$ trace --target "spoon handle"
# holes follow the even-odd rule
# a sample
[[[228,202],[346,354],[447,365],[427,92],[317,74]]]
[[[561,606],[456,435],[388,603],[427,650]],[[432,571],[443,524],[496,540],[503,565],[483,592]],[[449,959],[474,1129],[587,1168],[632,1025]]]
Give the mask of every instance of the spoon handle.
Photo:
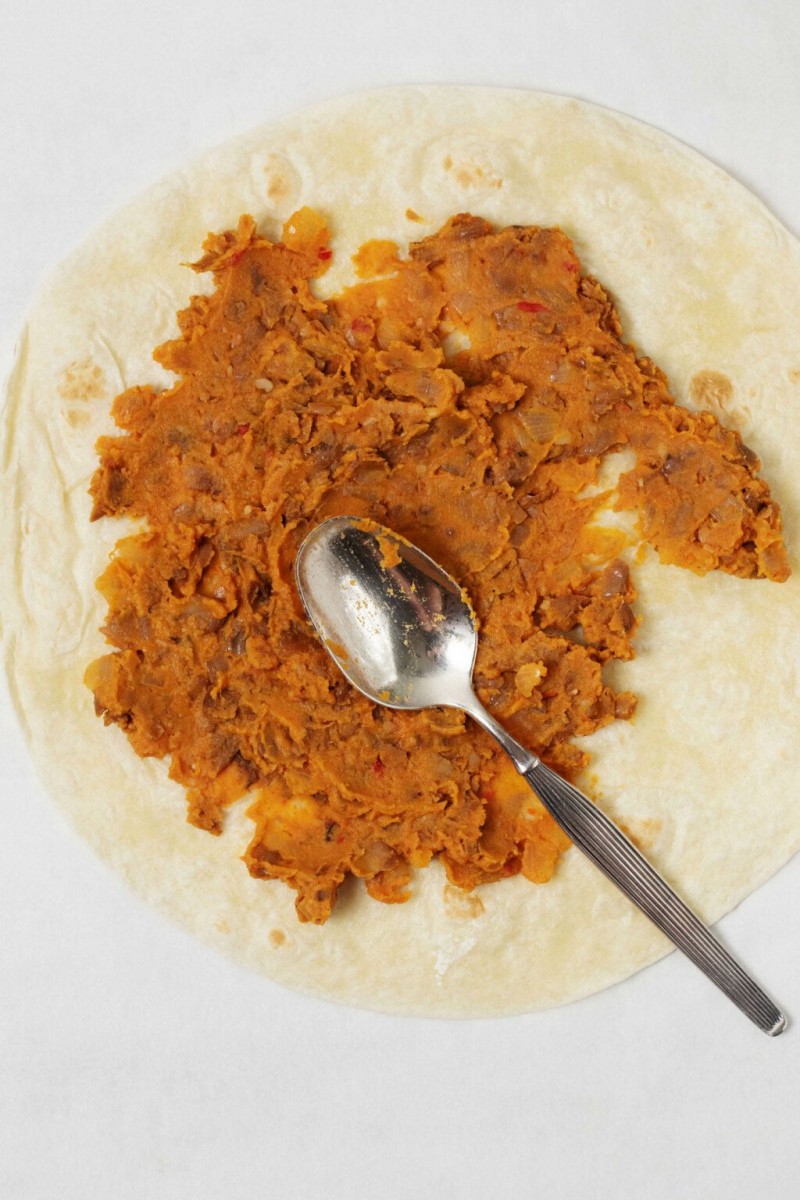
[[[541,762],[520,771],[552,816],[590,860],[620,888],[680,950],[762,1030],[773,1037],[786,1028],[786,1017],[676,894],[628,839],[588,798]]]
[[[523,747],[489,713],[471,691],[460,705],[497,740],[547,809],[572,840],[603,873],[718,987],[762,1030],[771,1036],[779,1035],[786,1027],[786,1017],[679,897],[613,822],[585,796]]]

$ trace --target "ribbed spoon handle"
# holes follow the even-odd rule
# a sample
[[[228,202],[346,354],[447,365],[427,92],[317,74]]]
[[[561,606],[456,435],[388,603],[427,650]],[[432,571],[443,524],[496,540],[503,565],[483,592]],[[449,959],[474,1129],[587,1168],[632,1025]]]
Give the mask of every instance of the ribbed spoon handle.
[[[762,1030],[771,1036],[779,1035],[786,1027],[786,1018],[773,1002],[692,912],[620,830],[583,794],[542,763],[538,763],[521,772],[547,809],[579,848],[627,895],[674,944]]]

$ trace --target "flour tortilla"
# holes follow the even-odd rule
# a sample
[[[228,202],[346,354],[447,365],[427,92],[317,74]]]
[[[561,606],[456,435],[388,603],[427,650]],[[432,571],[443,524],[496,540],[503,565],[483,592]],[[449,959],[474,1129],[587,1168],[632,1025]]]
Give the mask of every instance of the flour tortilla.
[[[409,903],[390,907],[368,899],[360,885],[345,888],[331,920],[322,928],[297,923],[292,894],[283,884],[253,881],[239,859],[251,834],[241,803],[229,814],[223,837],[217,839],[186,824],[183,789],[168,780],[164,762],[139,760],[118,728],[103,728],[82,678],[87,663],[107,649],[99,631],[105,607],[93,584],[126,523],[89,520],[95,439],[115,429],[108,413],[113,395],[134,383],[170,384],[150,356],[153,347],[177,333],[175,312],[208,283],[180,265],[197,257],[206,231],[228,229],[247,210],[269,237],[304,203],[326,214],[336,256],[322,291],[335,291],[351,279],[350,255],[369,237],[417,240],[457,211],[470,210],[496,223],[559,224],[573,239],[582,261],[616,296],[626,336],[666,370],[679,402],[714,409],[757,452],[783,513],[794,571],[800,530],[800,247],[751,194],[717,168],[661,132],[582,102],[533,92],[426,86],[352,95],[296,114],[220,146],[118,212],[57,270],[35,305],[22,339],[5,409],[1,488],[4,657],[14,698],[43,783],[81,835],[141,895],[206,942],[285,985],[370,1009],[441,1016],[500,1015],[558,1005],[610,985],[667,952],[669,944],[574,848],[565,855],[552,882],[538,887],[519,877],[466,894],[449,887],[438,864],[418,873]],[[713,922],[776,871],[800,843],[799,572],[784,585],[712,575],[702,579],[649,557],[633,566],[643,619],[634,663],[613,666],[614,683],[640,695],[639,714],[593,735],[590,783],[607,811],[637,837],[651,859],[705,919]]]

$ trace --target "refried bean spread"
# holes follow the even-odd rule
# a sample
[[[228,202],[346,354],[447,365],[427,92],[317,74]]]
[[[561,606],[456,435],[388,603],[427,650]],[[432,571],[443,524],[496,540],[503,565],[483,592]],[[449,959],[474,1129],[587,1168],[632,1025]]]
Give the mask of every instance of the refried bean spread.
[[[324,218],[305,208],[287,222],[280,245],[263,239],[247,215],[233,232],[209,236],[196,270],[214,272],[215,289],[179,314],[180,335],[157,349],[154,358],[177,377],[171,388],[133,387],[117,397],[112,412],[123,433],[99,441],[100,464],[92,483],[93,517],[124,515],[143,519],[141,531],[120,541],[99,586],[109,606],[104,633],[114,649],[86,671],[99,715],[123,728],[138,755],[170,758],[170,775],[187,788],[190,822],[218,835],[226,807],[247,793],[255,832],[243,858],[253,877],[282,879],[294,889],[299,919],[323,923],[346,877],[362,878],[371,897],[390,903],[407,899],[413,869],[440,857],[452,884],[467,889],[519,873],[538,884],[549,880],[568,842],[488,736],[455,711],[399,712],[374,705],[347,684],[312,633],[293,585],[294,554],[307,531],[328,515],[368,516],[418,544],[464,585],[481,623],[475,685],[481,699],[517,738],[570,778],[589,762],[573,739],[634,713],[636,698],[603,680],[604,663],[632,658],[637,625],[636,592],[622,552],[634,542],[650,543],[665,564],[781,581],[789,575],[778,511],[753,453],[709,412],[692,412],[673,402],[663,372],[622,341],[618,314],[600,283],[583,274],[570,240],[558,228],[494,228],[480,217],[459,214],[401,258],[393,242],[368,242],[354,260],[363,280],[325,302],[310,287],[332,258]],[[635,519],[626,523],[601,517],[611,509]]]

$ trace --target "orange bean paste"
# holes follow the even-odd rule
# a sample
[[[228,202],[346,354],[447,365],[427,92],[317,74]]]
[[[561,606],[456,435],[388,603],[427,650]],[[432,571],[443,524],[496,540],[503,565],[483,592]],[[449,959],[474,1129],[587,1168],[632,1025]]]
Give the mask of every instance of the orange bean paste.
[[[597,519],[604,505],[636,513],[638,533],[668,564],[780,581],[788,576],[779,513],[752,453],[708,412],[692,412],[674,402],[660,369],[622,341],[617,311],[599,282],[583,274],[569,238],[558,229],[515,227],[495,231],[484,219],[461,214],[412,247],[406,260],[387,242],[369,243],[356,257],[361,273],[383,272],[324,302],[310,286],[332,258],[324,219],[305,208],[288,221],[278,245],[258,236],[252,217],[242,216],[236,231],[209,236],[196,270],[213,272],[215,288],[179,314],[180,336],[155,350],[155,359],[177,377],[172,388],[133,387],[117,397],[112,411],[122,434],[98,442],[100,465],[92,481],[93,515],[142,517],[143,531],[120,541],[98,584],[109,605],[104,633],[114,649],[86,671],[99,715],[123,728],[137,754],[170,759],[169,774],[187,788],[189,821],[214,834],[222,832],[225,808],[247,793],[255,832],[243,858],[253,877],[282,880],[295,890],[299,919],[324,923],[346,878],[362,878],[371,897],[388,903],[407,899],[413,870],[439,857],[452,883],[467,890],[520,872],[537,884],[549,880],[568,841],[488,737],[455,711],[395,712],[372,704],[345,681],[311,631],[292,582],[296,548],[311,526],[336,513],[369,516],[421,546],[465,586],[481,623],[475,685],[482,700],[516,737],[570,778],[587,765],[588,756],[573,740],[634,713],[635,697],[603,679],[604,663],[633,657],[635,588],[621,555],[631,538]],[[604,460],[622,450],[630,456],[614,496],[599,486]]]

